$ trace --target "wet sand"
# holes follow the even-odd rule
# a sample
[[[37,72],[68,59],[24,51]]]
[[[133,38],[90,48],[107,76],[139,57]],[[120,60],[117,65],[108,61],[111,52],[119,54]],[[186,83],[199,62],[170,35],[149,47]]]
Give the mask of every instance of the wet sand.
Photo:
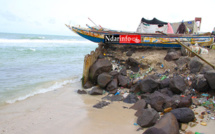
[[[80,95],[76,93],[76,90],[81,88],[81,82],[71,84],[64,87],[53,91],[52,91],[34,96],[22,101],[17,102],[12,104],[8,104],[0,107],[0,134],[45,134],[49,133],[56,134],[80,134],[84,133],[93,134],[99,134],[103,133],[106,134],[111,133],[116,134],[122,132],[126,134],[133,133],[143,133],[141,132],[135,132],[138,127],[133,125],[135,121],[134,112],[136,111],[129,109],[123,109],[122,106],[126,106],[129,107],[130,105],[122,103],[123,102],[112,103],[108,106],[102,109],[96,109],[91,107],[100,100],[101,96]]]

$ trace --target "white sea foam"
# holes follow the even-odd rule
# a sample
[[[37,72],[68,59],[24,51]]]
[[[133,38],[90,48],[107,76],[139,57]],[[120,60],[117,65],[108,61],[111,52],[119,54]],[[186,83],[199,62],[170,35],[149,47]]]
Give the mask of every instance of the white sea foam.
[[[47,40],[33,39],[35,40],[29,39],[0,39],[0,43],[93,43],[87,40]]]
[[[67,84],[72,83],[74,83],[80,81],[80,78],[76,78],[72,80],[67,80],[60,82],[54,82],[56,83],[51,86],[47,88],[38,89],[38,90],[26,95],[22,96],[19,97],[11,100],[7,100],[6,103],[10,103],[8,104],[14,103],[18,101],[21,101],[33,96],[35,96],[35,95],[44,93],[58,89],[62,87]]]

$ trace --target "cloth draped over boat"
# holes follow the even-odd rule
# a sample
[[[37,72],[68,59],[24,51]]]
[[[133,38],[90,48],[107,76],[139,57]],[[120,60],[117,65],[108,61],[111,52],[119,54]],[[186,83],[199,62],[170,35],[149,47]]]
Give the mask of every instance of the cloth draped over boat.
[[[161,21],[155,18],[151,19],[153,20],[148,20],[144,18],[142,18],[140,23],[136,31],[136,32],[141,33],[156,33],[157,31],[165,33],[169,33],[167,32],[172,30],[170,30],[168,30],[168,23],[166,22]],[[169,25],[169,28],[171,29],[171,25]]]

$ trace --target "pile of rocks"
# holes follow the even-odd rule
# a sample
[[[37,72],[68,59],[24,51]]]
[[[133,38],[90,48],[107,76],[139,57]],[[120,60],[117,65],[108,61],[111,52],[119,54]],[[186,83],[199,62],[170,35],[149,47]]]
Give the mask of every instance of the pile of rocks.
[[[183,123],[187,123],[195,121],[195,114],[190,108],[194,105],[200,105],[193,102],[194,99],[197,103],[200,97],[202,92],[211,92],[215,90],[215,70],[211,67],[205,64],[196,57],[191,58],[186,56],[182,56],[180,51],[173,49],[167,50],[165,57],[163,57],[164,62],[170,62],[172,66],[168,70],[168,66],[164,67],[163,63],[157,62],[154,67],[150,61],[144,62],[144,57],[140,55],[141,58],[137,59],[130,57],[137,51],[143,51],[146,49],[139,49],[126,47],[122,48],[114,47],[106,47],[104,54],[99,56],[97,60],[91,67],[89,71],[89,80],[83,87],[87,89],[91,88],[88,94],[93,95],[101,95],[108,91],[109,95],[103,98],[112,101],[123,101],[126,103],[136,103],[130,108],[137,110],[135,114],[137,117],[137,124],[143,128],[150,127],[143,134],[178,134]],[[103,101],[95,105],[95,107],[100,108],[109,104]],[[83,91],[78,91],[81,93],[87,93]],[[212,112],[215,107],[211,107]],[[155,51],[152,48],[151,51]]]

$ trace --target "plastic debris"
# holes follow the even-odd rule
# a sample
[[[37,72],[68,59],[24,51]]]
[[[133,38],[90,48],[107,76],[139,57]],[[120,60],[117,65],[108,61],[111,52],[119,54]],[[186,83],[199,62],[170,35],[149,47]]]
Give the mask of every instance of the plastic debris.
[[[160,79],[163,80],[167,78],[167,76],[165,75]]]
[[[205,134],[203,133],[195,132],[195,134]]]
[[[160,68],[164,68],[164,66],[165,65],[161,64]]]
[[[207,124],[208,123],[204,122],[199,123],[204,126],[207,126]]]
[[[203,97],[208,97],[209,95],[205,93],[201,94]]]
[[[138,126],[138,124],[136,123],[133,124],[136,126]]]
[[[119,89],[115,94],[115,95],[119,95],[121,91]]]
[[[165,114],[166,113],[171,111],[173,109],[170,107],[165,109],[164,110]]]

